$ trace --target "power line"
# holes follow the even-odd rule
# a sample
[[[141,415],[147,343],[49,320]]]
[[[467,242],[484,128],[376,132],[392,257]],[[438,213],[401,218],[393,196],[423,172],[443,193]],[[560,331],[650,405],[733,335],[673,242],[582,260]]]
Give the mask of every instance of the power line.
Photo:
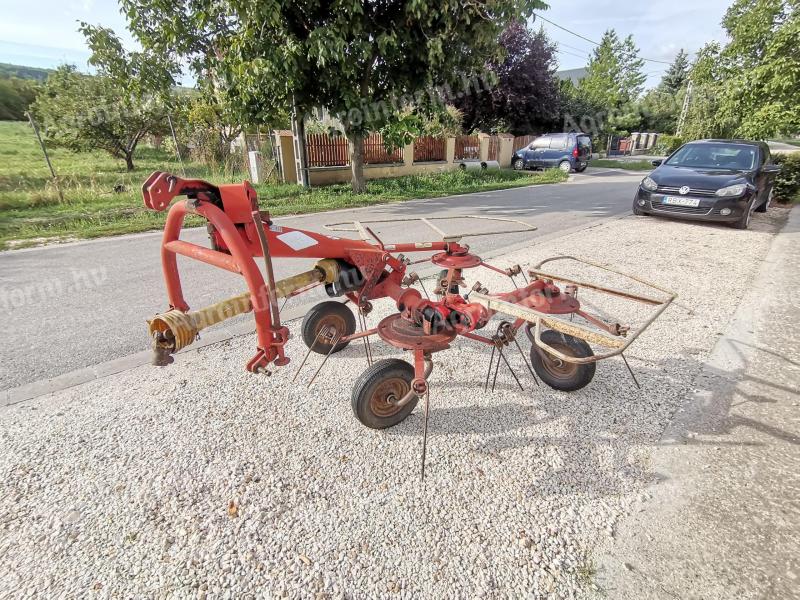
[[[557,50],[558,53],[572,56],[580,58],[585,60],[588,59],[588,55],[580,55],[566,51],[562,50]]]
[[[562,30],[588,42],[596,46],[600,46],[601,44],[586,37],[573,31],[566,28],[542,16],[537,13],[534,13],[535,17],[539,18],[548,23]],[[649,62],[670,65],[671,63],[667,61],[664,61],[640,57],[643,60]]]

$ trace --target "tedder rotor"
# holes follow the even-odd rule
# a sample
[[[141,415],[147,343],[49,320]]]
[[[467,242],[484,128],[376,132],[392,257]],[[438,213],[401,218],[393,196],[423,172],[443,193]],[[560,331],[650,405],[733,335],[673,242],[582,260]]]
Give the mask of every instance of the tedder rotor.
[[[557,390],[572,391],[586,386],[594,377],[596,362],[622,353],[669,305],[676,295],[658,286],[598,264],[566,256],[547,259],[525,273],[519,265],[504,270],[486,263],[460,241],[470,235],[496,235],[534,231],[535,227],[513,219],[471,217],[504,224],[503,230],[449,234],[436,225],[437,218],[400,219],[424,223],[442,239],[428,242],[385,243],[373,232],[373,225],[390,221],[359,221],[325,226],[332,231],[353,231],[360,239],[348,239],[277,225],[258,206],[256,192],[248,182],[216,186],[205,181],[185,179],[163,172],[154,172],[143,185],[144,205],[156,211],[165,211],[176,197],[186,197],[170,207],[160,251],[170,309],[148,321],[157,365],[172,363],[171,355],[190,345],[202,329],[237,315],[252,311],[255,321],[258,347],[246,367],[250,372],[270,374],[272,366],[284,366],[290,362],[284,351],[290,332],[281,322],[278,299],[296,296],[321,285],[330,297],[345,299],[320,302],[305,315],[300,332],[308,350],[297,371],[298,375],[312,351],[325,356],[312,378],[312,382],[330,356],[357,339],[363,339],[369,365],[354,384],[351,401],[355,415],[364,426],[380,430],[398,424],[410,414],[421,397],[425,399],[425,438],[427,433],[429,385],[434,353],[448,349],[458,335],[492,347],[484,388],[494,387],[501,361],[513,372],[503,350],[512,346],[521,352],[531,375]],[[193,312],[183,297],[176,257],[182,255],[244,276],[247,292]],[[577,298],[580,287],[652,306],[652,313],[637,330],[586,313]],[[658,298],[558,276],[541,270],[544,264],[558,260],[576,261],[622,275],[659,291]],[[491,293],[478,282],[466,290],[464,271],[482,267],[525,282],[508,292]],[[208,223],[210,248],[179,239],[186,214],[201,215]],[[318,258],[312,270],[275,281],[273,258]],[[373,361],[369,338],[373,336],[411,355],[412,363],[397,359]],[[407,271],[411,265],[430,261],[439,272],[432,300],[417,273]],[[373,300],[390,298],[397,310],[371,328],[366,324]],[[504,317],[492,335],[479,335],[496,314]],[[525,357],[517,335],[522,328],[531,342],[529,357]],[[433,254],[413,262],[406,255],[414,253]],[[595,355],[589,343],[608,349]],[[265,276],[255,261],[262,258]],[[423,293],[411,286],[419,282]]]

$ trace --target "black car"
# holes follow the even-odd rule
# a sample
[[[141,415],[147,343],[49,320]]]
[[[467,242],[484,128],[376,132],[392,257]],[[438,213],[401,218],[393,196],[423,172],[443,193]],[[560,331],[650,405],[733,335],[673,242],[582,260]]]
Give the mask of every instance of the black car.
[[[633,204],[633,213],[639,215],[661,215],[696,220],[727,222],[740,229],[748,228],[753,211],[765,212],[770,204],[774,179],[781,168],[771,162],[770,150],[766,143],[743,140],[714,140],[695,141],[685,144],[664,161],[652,161],[657,168],[642,181]]]
[[[529,145],[515,152],[512,161],[513,169],[520,170],[534,168],[542,169],[551,168],[558,168],[568,173],[573,171],[580,172],[584,171],[588,165],[592,150],[591,137],[585,133],[565,133],[547,134],[537,138]]]

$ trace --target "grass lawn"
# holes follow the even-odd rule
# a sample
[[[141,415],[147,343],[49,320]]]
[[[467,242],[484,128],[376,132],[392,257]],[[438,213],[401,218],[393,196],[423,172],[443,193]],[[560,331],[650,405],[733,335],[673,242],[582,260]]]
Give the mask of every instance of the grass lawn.
[[[637,171],[653,171],[655,168],[649,160],[634,161],[606,159],[592,159],[589,164],[590,167],[603,168],[613,168]]]
[[[143,146],[137,153],[135,171],[127,174],[123,164],[103,152],[77,153],[62,149],[50,149],[50,156],[59,177],[66,201],[61,202],[33,133],[27,123],[0,122],[0,249],[24,247],[45,241],[96,237],[160,229],[166,214],[147,210],[142,203],[140,185],[153,170],[181,172],[174,155]],[[555,169],[536,173],[506,170],[483,173],[454,171],[435,175],[411,176],[371,181],[365,194],[353,194],[348,183],[308,190],[292,184],[256,185],[261,206],[275,215],[297,214],[407,200],[565,181],[566,175]],[[240,181],[248,176],[243,173],[231,175],[213,171],[201,165],[188,163],[186,167],[187,177],[203,178],[216,183]],[[203,224],[198,217],[195,224]]]

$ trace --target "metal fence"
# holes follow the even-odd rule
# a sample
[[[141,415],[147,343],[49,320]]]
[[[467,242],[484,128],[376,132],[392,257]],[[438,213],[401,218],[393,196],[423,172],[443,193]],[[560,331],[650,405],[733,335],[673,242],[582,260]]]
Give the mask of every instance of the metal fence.
[[[414,154],[413,158],[414,162],[421,162],[446,161],[446,139],[427,136],[423,136],[414,140]]]
[[[455,151],[454,156],[455,160],[478,160],[480,156],[480,145],[478,136],[472,136],[462,135],[455,138]]]
[[[377,133],[373,133],[364,139],[363,147],[364,151],[364,164],[394,164],[403,162],[403,148],[396,148],[389,152],[387,151],[381,134]]]
[[[500,144],[500,140],[499,136],[494,135],[489,138],[488,153],[488,161],[495,161],[499,160]]]
[[[516,136],[514,139],[513,149],[516,153],[516,151],[527,146],[532,142],[539,136],[535,135],[526,135],[524,136]]]
[[[349,157],[348,142],[346,138],[342,136],[331,136],[327,134],[306,134],[306,145],[308,157],[308,167],[333,167],[337,166],[342,167],[349,165]]]

